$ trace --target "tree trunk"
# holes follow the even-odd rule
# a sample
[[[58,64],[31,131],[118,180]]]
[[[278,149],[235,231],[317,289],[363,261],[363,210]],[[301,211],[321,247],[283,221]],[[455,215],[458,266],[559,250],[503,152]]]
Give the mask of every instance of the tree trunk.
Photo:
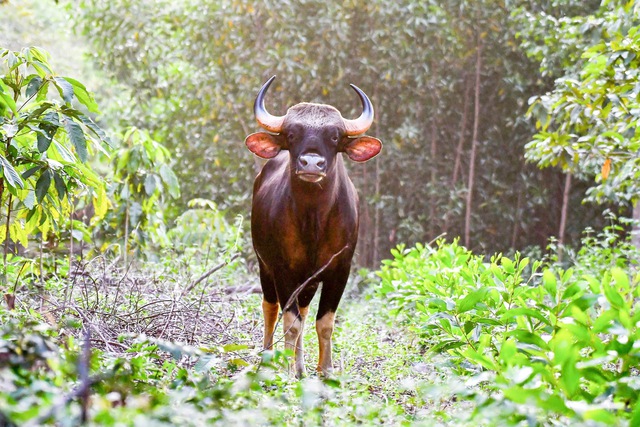
[[[379,261],[379,246],[380,224],[380,212],[379,203],[376,203],[374,207],[374,230],[372,250],[372,258],[370,267],[375,267]],[[380,157],[378,156],[375,160],[375,190],[376,200],[379,200],[380,196],[380,166],[379,168]]]
[[[429,239],[432,239],[436,233],[435,229],[436,215],[436,199],[437,177],[437,166],[438,162],[436,161],[437,153],[437,140],[436,142],[437,129],[435,120],[432,120],[430,136],[431,140],[430,155],[430,162],[431,173],[430,180],[429,215]]]
[[[631,242],[635,247],[640,249],[640,200],[634,204],[633,209],[633,214],[632,212],[634,222],[632,227],[631,238]]]
[[[566,220],[567,222],[568,209],[570,198],[571,179],[572,175],[568,173],[565,178],[565,183],[564,187],[562,205],[560,222],[558,234],[558,241],[559,245],[558,252],[558,260],[562,262],[563,253],[563,249],[565,242]]]
[[[466,133],[469,101],[470,97],[470,90],[471,86],[467,83],[466,85],[464,96],[463,110],[461,119],[459,140],[457,145],[452,178],[451,183],[451,189],[454,190],[457,182],[459,173],[461,166],[461,159]]]
[[[466,82],[467,78],[465,75],[465,85],[463,107],[461,121],[460,125],[458,142],[455,153],[455,157],[452,177],[450,185],[451,195],[455,195],[455,188],[461,167],[461,160],[466,133],[468,117],[468,111],[471,85]],[[450,208],[445,214],[445,219],[443,229],[444,233],[448,232],[450,224],[452,211]]]
[[[361,188],[359,232],[358,245],[358,265],[364,267],[370,265],[369,258],[369,245],[371,237],[370,228],[370,211],[369,204],[367,200],[367,195],[369,192],[368,167],[368,163],[364,163],[362,169],[362,174],[363,178],[361,181],[363,184]]]
[[[474,109],[474,118],[472,140],[469,169],[466,203],[465,224],[464,241],[467,248],[470,246],[470,238],[472,207],[472,201],[475,177],[475,163],[478,141],[479,116],[480,104],[480,98],[482,46],[480,39],[477,40],[476,51],[477,55],[476,59],[475,82]]]

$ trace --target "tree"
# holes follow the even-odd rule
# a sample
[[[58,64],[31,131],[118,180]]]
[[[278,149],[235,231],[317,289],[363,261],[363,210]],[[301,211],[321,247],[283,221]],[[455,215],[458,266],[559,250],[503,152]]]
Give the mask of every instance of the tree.
[[[535,57],[550,50],[557,52],[557,40],[572,46],[571,50],[560,50],[565,57],[557,73],[562,74],[555,82],[553,91],[530,98],[529,115],[535,118],[538,132],[527,145],[526,158],[542,167],[557,166],[567,173],[591,181],[585,200],[598,203],[637,204],[640,195],[639,172],[640,158],[638,154],[640,143],[636,129],[640,115],[637,93],[640,40],[638,6],[634,1],[606,2],[591,15],[566,18],[543,25],[545,34],[552,34],[547,44],[531,44],[531,38],[542,28],[535,28],[526,35],[528,52]]]
[[[77,198],[84,197],[92,200],[97,217],[104,215],[108,205],[104,180],[99,177],[86,162],[92,152],[104,152],[109,143],[107,137],[91,118],[81,110],[80,105],[90,113],[95,113],[99,110],[92,96],[81,82],[69,77],[60,77],[52,71],[47,53],[34,47],[17,52],[0,48],[2,63],[0,79],[0,206],[3,215],[3,225],[0,229],[0,242],[5,242],[2,285],[6,284],[7,257],[9,240],[27,247],[29,238],[39,233],[43,241],[51,235],[59,235],[72,221],[71,216]],[[52,96],[50,92],[57,92],[59,97]]]
[[[344,2],[306,1],[251,2],[238,0],[173,2],[162,0],[153,5],[137,0],[87,0],[82,3],[81,23],[94,46],[96,62],[124,87],[122,100],[115,105],[128,124],[150,129],[152,138],[165,144],[180,159],[176,172],[182,184],[182,202],[198,197],[214,200],[219,207],[246,213],[255,164],[240,141],[253,130],[252,103],[258,88],[272,73],[279,76],[268,102],[271,110],[282,115],[288,106],[304,101],[321,101],[337,106],[346,117],[358,114],[359,105],[347,85],[355,82],[371,96],[378,116],[371,132],[386,144],[379,161],[351,168],[362,197],[361,235],[358,252],[360,265],[372,265],[399,241],[429,241],[446,229],[450,236],[462,235],[468,223],[470,244],[490,251],[535,244],[545,245],[548,237],[557,232],[561,212],[547,208],[563,196],[561,176],[524,164],[522,148],[533,132],[531,125],[520,119],[527,99],[546,85],[514,40],[522,24],[510,16],[517,6],[531,2],[509,2],[508,7],[495,0],[442,2],[406,0],[391,3],[384,0]],[[584,210],[584,218],[573,221],[572,235],[576,237],[591,214]],[[476,39],[482,44],[482,67],[474,74],[478,45]],[[476,170],[471,190],[468,170],[472,163]],[[471,140],[475,140],[476,161],[471,162]],[[557,2],[542,2],[551,10]],[[465,205],[469,206],[469,219],[465,221]],[[575,210],[580,211],[579,200],[573,200]],[[479,116],[472,120],[471,105]],[[475,103],[476,76],[479,102]],[[466,200],[473,190],[473,205]]]

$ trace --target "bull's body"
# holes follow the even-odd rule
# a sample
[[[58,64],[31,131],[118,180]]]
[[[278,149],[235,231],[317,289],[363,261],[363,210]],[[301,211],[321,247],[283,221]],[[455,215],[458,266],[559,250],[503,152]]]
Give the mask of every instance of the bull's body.
[[[336,109],[326,105],[304,103],[292,107],[285,117],[266,117],[272,121],[261,122],[258,110],[256,115],[260,124],[273,133],[250,134],[246,142],[250,150],[262,157],[270,158],[256,179],[254,186],[252,214],[252,237],[260,268],[260,278],[264,296],[263,305],[265,320],[264,348],[271,349],[279,305],[284,311],[285,348],[295,349],[296,358],[295,369],[299,377],[304,371],[304,362],[302,332],[310,303],[321,282],[322,287],[316,322],[320,348],[318,370],[326,374],[332,369],[331,354],[331,338],[336,310],[345,288],[358,235],[358,199],[356,190],[347,174],[341,152],[345,152],[354,160],[363,161],[376,155],[381,146],[378,140],[364,136],[353,138],[349,131],[350,121],[344,120]],[[263,103],[262,98],[272,79],[263,87],[256,103],[258,107]],[[364,133],[362,123],[355,123],[360,126],[350,132]],[[285,306],[294,293],[298,293],[289,306]]]

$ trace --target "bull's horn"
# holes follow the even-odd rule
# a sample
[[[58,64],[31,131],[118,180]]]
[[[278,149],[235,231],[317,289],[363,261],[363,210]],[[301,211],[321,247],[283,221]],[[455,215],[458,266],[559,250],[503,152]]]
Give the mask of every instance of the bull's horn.
[[[276,76],[274,75],[263,85],[258,94],[254,103],[254,115],[259,125],[266,130],[270,132],[277,133],[281,133],[285,116],[273,116],[265,108],[264,98],[267,91]]]
[[[373,123],[374,111],[371,102],[365,93],[359,88],[353,84],[349,85],[354,89],[360,98],[363,110],[359,118],[352,120],[343,118],[347,136],[353,136],[362,134],[368,130]]]

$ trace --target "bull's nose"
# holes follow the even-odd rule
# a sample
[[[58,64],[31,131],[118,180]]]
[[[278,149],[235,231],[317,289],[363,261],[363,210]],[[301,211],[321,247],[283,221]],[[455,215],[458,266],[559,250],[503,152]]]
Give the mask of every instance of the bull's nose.
[[[326,159],[320,155],[313,153],[301,155],[298,159],[298,164],[299,172],[310,173],[324,173],[326,169]]]

